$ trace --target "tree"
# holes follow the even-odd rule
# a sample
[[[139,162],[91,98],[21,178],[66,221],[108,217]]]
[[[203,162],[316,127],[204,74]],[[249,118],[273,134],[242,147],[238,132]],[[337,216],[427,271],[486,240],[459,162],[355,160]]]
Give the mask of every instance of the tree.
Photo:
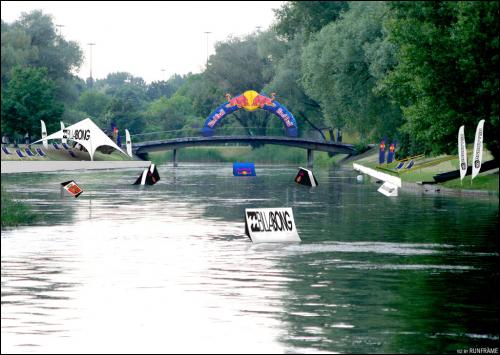
[[[274,10],[277,20],[273,27],[278,34],[289,40],[294,39],[298,34],[303,35],[307,38],[312,34],[320,30],[329,23],[337,20],[342,12],[347,10],[349,6],[347,1],[287,1],[280,9]]]
[[[24,134],[28,132],[34,137],[38,136],[40,129],[40,120],[45,120],[48,132],[59,130],[59,121],[64,109],[62,104],[58,103],[55,99],[55,86],[52,80],[48,79],[48,71],[44,68],[27,68],[15,67],[12,72],[12,78],[2,96],[1,116],[2,120],[1,125],[3,133],[12,134]]]
[[[304,43],[302,36],[298,36],[285,44],[284,54],[277,55],[276,52],[271,56],[275,74],[269,84],[265,87],[264,91],[270,93],[275,91],[277,100],[286,106],[295,117],[300,128],[298,133],[302,135],[306,129],[310,129],[317,130],[323,137],[325,137],[321,130],[325,125],[321,108],[318,102],[306,94],[301,81],[302,73],[301,69],[302,63],[301,57]],[[271,127],[275,128],[279,128],[279,120],[275,120],[271,122]],[[274,37],[274,43],[280,43],[277,37]]]
[[[401,114],[398,107],[392,104],[386,96],[374,94],[379,74],[387,70],[390,60],[392,48],[384,44],[383,37],[382,20],[388,10],[383,2],[358,2],[350,4],[350,9],[342,15],[340,19],[325,26],[304,49],[302,57],[302,83],[307,94],[319,102],[326,118],[334,127],[347,128],[360,132],[362,140],[378,138],[382,135],[394,136],[401,123]]]
[[[164,97],[169,98],[183,85],[186,80],[186,76],[182,76],[177,74],[175,74],[166,81],[155,81],[148,85],[147,90],[147,95],[150,100],[155,100],[163,96]]]
[[[57,83],[56,88],[56,96],[60,101],[71,102],[77,99],[77,95],[72,94],[73,89],[69,89],[71,85],[76,85],[72,72],[81,66],[83,59],[83,52],[75,41],[67,41],[60,36],[56,35],[55,26],[51,16],[45,14],[38,9],[29,13],[22,13],[19,19],[10,26],[2,21],[2,87],[6,86],[11,76],[11,71],[14,66],[45,68],[50,79]]]
[[[398,54],[398,64],[381,83],[381,87],[402,107],[405,123],[402,129],[427,151],[438,153],[452,153],[457,150],[456,135],[461,125],[466,125],[466,139],[471,142],[474,138],[475,128],[479,119],[485,119],[485,141],[497,160],[499,151],[498,136],[498,104],[499,84],[498,59],[499,7],[498,2],[478,1],[465,1],[455,2],[437,1],[435,2],[399,2],[389,3],[391,19],[388,23],[389,40],[400,48]]]
[[[83,93],[79,98],[77,106],[76,106],[78,110],[84,112],[93,119],[99,121],[103,121],[104,115],[111,101],[111,97],[98,91],[90,90]]]

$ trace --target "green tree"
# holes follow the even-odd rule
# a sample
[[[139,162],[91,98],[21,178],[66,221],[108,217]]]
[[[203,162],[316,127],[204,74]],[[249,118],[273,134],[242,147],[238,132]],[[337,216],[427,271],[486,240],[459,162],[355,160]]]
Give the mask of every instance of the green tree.
[[[137,86],[133,85],[128,85],[117,89],[109,104],[102,121],[98,121],[101,126],[108,126],[113,122],[121,129],[127,128],[132,133],[140,133],[144,131],[146,127],[146,123],[144,115],[144,111],[147,104],[144,90]]]
[[[78,110],[84,112],[93,119],[102,122],[107,109],[111,101],[111,97],[101,92],[93,90],[89,90],[84,92],[79,98],[77,106],[76,106]]]
[[[279,9],[275,10],[275,16],[277,20],[273,27],[278,34],[289,40],[293,39],[299,34],[308,37],[312,34],[321,30],[324,26],[333,21],[337,20],[342,12],[348,10],[348,2],[344,1],[288,1]]]
[[[9,26],[2,21],[2,86],[6,86],[11,76],[11,71],[14,66],[47,68],[48,77],[56,83],[56,97],[60,100],[67,102],[73,102],[78,96],[71,86],[77,85],[72,72],[81,66],[83,59],[83,52],[75,41],[67,41],[56,33],[52,17],[38,10],[22,14],[19,19]]]
[[[43,68],[25,68],[17,67],[13,69],[12,78],[2,96],[1,119],[2,133],[13,134],[24,134],[28,131],[32,137],[37,137],[40,133],[40,120],[44,120],[47,126],[48,132],[59,130],[59,120],[64,110],[63,105],[55,100],[55,86],[52,80],[49,79],[47,69]]]
[[[435,153],[451,153],[456,151],[456,135],[461,124],[466,126],[467,141],[473,141],[477,122],[481,119],[485,119],[485,142],[498,160],[498,103],[499,77],[498,68],[499,20],[499,2],[479,1],[463,1],[455,2],[437,1],[433,2],[390,2],[389,40],[400,48],[398,54],[398,64],[379,85],[402,107],[405,123],[402,129],[418,144]]]
[[[392,105],[388,97],[374,93],[378,79],[395,61],[390,59],[394,52],[383,39],[382,19],[388,11],[384,2],[356,2],[350,4],[350,9],[342,15],[340,19],[325,26],[304,49],[302,57],[303,84],[307,94],[319,102],[326,118],[335,127],[350,129],[359,132],[363,140],[377,138],[383,135],[395,136],[397,129],[401,123],[401,114],[397,105]]]

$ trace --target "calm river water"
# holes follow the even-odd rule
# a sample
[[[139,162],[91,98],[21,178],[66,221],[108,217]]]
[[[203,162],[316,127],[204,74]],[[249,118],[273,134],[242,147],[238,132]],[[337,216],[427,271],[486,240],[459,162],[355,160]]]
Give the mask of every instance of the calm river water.
[[[421,196],[402,192],[398,198],[388,198],[376,192],[378,185],[356,181],[355,173],[347,170],[318,171],[319,187],[312,189],[294,183],[297,167],[257,167],[257,178],[233,178],[231,164],[203,165],[183,164],[175,169],[165,165],[159,169],[161,181],[153,186],[140,187],[131,185],[140,173],[137,169],[120,171],[2,175],[2,185],[16,197],[32,205],[42,219],[36,225],[1,231],[1,352],[53,352],[240,353],[298,353],[302,352],[381,353],[455,353],[462,349],[499,347],[499,283],[498,200],[488,201],[450,197]],[[244,209],[251,207],[292,207],[302,243],[298,244],[254,244],[244,235]],[[61,195],[59,183],[74,178],[85,191],[78,199]]]

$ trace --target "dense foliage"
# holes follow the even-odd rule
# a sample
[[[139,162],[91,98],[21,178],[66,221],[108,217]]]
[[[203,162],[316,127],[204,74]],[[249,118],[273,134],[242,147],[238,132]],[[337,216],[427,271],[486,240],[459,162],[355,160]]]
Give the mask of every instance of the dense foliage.
[[[92,82],[80,79],[73,74],[84,58],[78,45],[57,35],[51,16],[38,11],[24,14],[12,24],[2,23],[2,133],[39,136],[39,119],[45,119],[50,132],[62,119],[67,125],[89,116],[104,128],[112,122],[134,134],[181,130],[190,134],[197,134],[206,117],[225,100],[225,93],[236,95],[251,89],[268,95],[272,92],[296,117],[301,135],[314,133],[319,137],[335,128],[348,131],[365,143],[376,142],[384,136],[397,140],[404,153],[453,153],[456,149],[456,137],[459,126],[466,125],[467,142],[472,142],[477,122],[485,118],[485,140],[493,154],[498,157],[498,71],[499,11],[497,1],[469,1],[399,2],[289,1],[275,12],[275,23],[270,29],[228,39],[218,43],[203,72],[198,74],[174,75],[167,80],[149,83],[127,72],[116,72]],[[223,119],[220,128],[230,133],[273,134],[281,129],[281,121],[259,110],[252,113],[240,111]]]

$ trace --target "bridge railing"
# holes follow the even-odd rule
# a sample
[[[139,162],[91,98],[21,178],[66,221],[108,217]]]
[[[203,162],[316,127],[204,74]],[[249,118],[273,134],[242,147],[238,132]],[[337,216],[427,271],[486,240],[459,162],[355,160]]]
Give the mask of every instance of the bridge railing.
[[[154,132],[148,132],[136,134],[131,134],[131,138],[133,143],[181,138],[198,137],[202,136],[200,128],[190,128],[188,129],[184,129],[164,131]],[[286,136],[284,128],[269,128],[263,129],[260,127],[220,127],[215,132],[215,136]],[[122,137],[122,141],[124,142],[125,137]],[[306,132],[306,136],[311,135]]]

